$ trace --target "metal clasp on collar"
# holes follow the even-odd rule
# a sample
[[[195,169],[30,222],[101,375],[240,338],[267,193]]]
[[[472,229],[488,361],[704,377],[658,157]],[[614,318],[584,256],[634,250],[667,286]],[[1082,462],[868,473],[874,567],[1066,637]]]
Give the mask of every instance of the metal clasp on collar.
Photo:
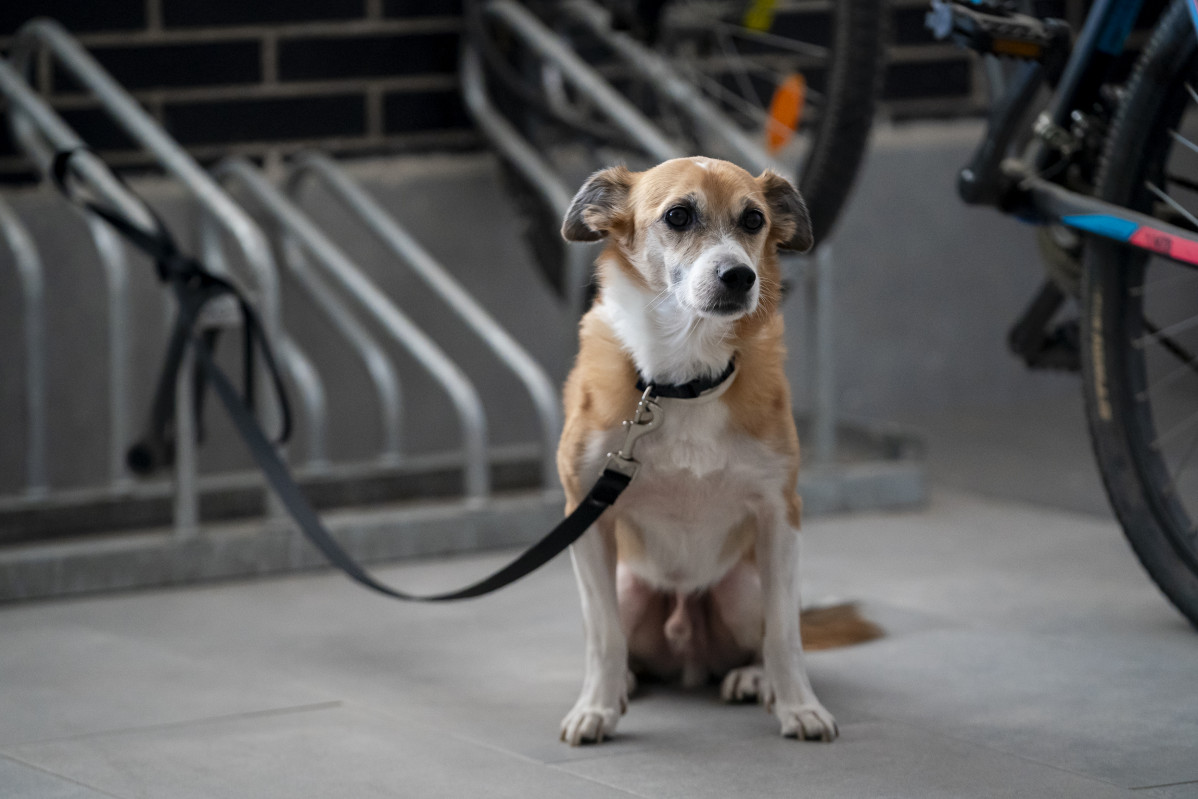
[[[646,388],[639,402],[633,419],[621,422],[626,433],[621,448],[616,452],[607,454],[608,459],[605,468],[626,475],[630,480],[634,478],[640,465],[633,456],[633,451],[636,441],[644,435],[656,429],[664,419],[664,413],[660,405],[651,398],[652,386]]]

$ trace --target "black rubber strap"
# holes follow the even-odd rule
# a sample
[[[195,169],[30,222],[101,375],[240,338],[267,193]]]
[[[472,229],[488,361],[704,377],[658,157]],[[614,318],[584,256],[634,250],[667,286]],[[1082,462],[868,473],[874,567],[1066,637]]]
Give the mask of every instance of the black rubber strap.
[[[725,382],[735,372],[735,361],[733,358],[728,364],[723,372],[714,378],[706,377],[694,379],[685,383],[674,384],[649,381],[638,375],[636,386],[638,390],[643,392],[647,388],[652,388],[651,396],[661,398],[695,399]]]

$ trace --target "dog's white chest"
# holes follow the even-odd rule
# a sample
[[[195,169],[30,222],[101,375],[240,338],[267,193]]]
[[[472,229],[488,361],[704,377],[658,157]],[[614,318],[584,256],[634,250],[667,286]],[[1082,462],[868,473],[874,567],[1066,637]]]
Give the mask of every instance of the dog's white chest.
[[[618,501],[615,510],[633,525],[644,547],[626,564],[637,576],[662,588],[685,591],[701,589],[719,580],[736,561],[739,554],[726,546],[730,536],[748,517],[768,506],[779,504],[788,470],[784,457],[731,426],[728,406],[719,401],[687,400],[661,400],[664,420],[660,427],[637,442],[634,454],[641,467],[635,479]],[[588,450],[588,461],[594,464],[595,475],[602,467],[605,454],[620,445],[621,433],[617,430],[594,437]]]

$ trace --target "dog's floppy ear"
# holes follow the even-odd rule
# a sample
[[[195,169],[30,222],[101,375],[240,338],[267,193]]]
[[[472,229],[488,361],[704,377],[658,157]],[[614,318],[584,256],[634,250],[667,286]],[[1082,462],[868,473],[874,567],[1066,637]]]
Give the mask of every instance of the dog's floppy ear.
[[[621,211],[625,208],[634,175],[623,166],[617,166],[594,173],[584,184],[575,196],[565,216],[561,231],[563,237],[568,241],[587,242],[596,241],[608,235]]]
[[[767,170],[757,179],[770,209],[773,228],[780,249],[803,252],[808,250],[814,245],[810,219],[805,203],[798,191],[789,181],[771,170]]]

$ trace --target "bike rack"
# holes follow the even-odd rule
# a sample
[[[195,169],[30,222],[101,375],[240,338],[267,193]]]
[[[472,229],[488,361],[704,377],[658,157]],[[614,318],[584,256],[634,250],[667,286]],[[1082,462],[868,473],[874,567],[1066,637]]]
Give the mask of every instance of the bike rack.
[[[464,288],[444,267],[440,264],[367,193],[327,156],[314,152],[304,152],[294,158],[286,185],[288,194],[297,199],[307,178],[315,179],[381,242],[389,251],[410,268],[491,351],[494,355],[523,385],[538,415],[542,444],[542,481],[545,488],[554,489],[559,486],[554,457],[562,424],[556,389],[546,373],[528,353]]]
[[[273,186],[251,163],[242,158],[229,158],[214,167],[213,176],[225,183],[236,181],[295,243],[292,248],[301,247],[321,266],[325,273],[350,295],[361,308],[377,321],[393,340],[408,351],[445,390],[458,414],[466,457],[463,465],[467,497],[478,501],[489,495],[490,485],[486,422],[481,399],[469,379],[450,358],[365,276],[362,270],[280,191]],[[326,283],[300,260],[293,258],[289,264],[295,275],[331,318],[344,325],[353,318],[339,302],[332,300]]]
[[[471,47],[463,45],[460,61],[463,99],[470,116],[504,158],[527,177],[547,207],[553,209],[559,218],[564,218],[572,202],[573,192],[551,167],[490,102],[478,55]],[[575,319],[583,314],[584,290],[587,284],[592,263],[599,249],[597,245],[576,244],[565,249],[564,296]]]
[[[24,311],[25,355],[25,406],[27,422],[26,449],[26,496],[35,500],[44,496],[49,492],[46,455],[47,417],[46,410],[45,343],[45,296],[42,264],[32,237],[8,204],[0,197],[0,235],[13,256],[16,272],[22,288]]]

